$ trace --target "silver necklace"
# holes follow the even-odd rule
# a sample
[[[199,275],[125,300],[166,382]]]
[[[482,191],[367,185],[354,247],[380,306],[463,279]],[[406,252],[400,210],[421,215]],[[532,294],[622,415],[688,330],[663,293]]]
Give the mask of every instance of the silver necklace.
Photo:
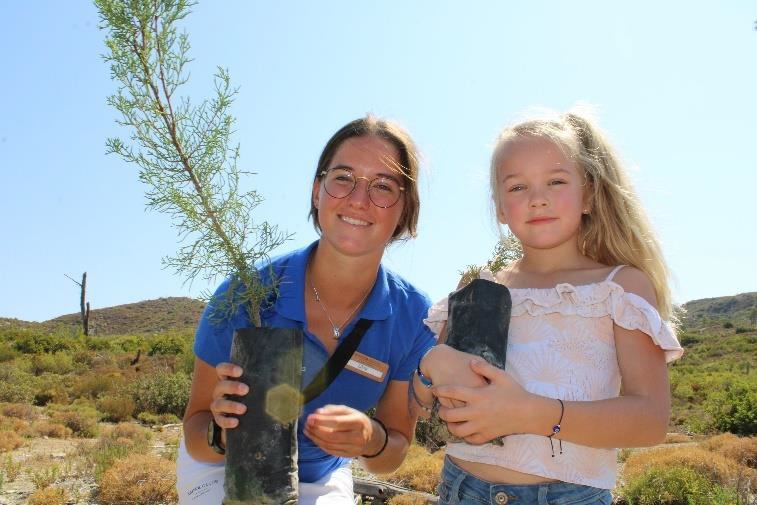
[[[350,320],[359,307],[364,303],[372,289],[368,289],[365,295],[362,299],[352,310],[344,321],[340,325],[336,325],[325,306],[321,300],[318,292],[310,279],[309,283],[314,294],[315,300],[320,306],[332,327],[333,337],[334,339],[338,340],[341,334],[341,330]]]

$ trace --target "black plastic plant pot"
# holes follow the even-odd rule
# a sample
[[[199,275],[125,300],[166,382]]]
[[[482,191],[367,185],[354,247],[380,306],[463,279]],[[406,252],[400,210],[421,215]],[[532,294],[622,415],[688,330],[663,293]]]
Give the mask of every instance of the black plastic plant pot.
[[[448,299],[448,316],[446,330],[446,339],[444,343],[458,350],[479,356],[500,369],[505,369],[507,343],[512,304],[510,292],[506,286],[483,279],[475,279],[466,286],[451,294]],[[435,443],[439,445],[461,441],[447,430],[446,424],[438,415],[438,402],[435,402],[434,412],[429,420]],[[500,438],[489,441],[495,445],[503,445]]]
[[[479,356],[498,368],[504,369],[505,365],[507,342],[512,305],[510,293],[507,286],[483,279],[475,279],[467,285],[449,296],[448,305],[447,335],[445,343],[453,348]]]
[[[237,331],[232,342],[231,361],[243,368],[243,376],[239,379],[251,388],[247,395],[229,399],[245,404],[248,410],[239,419],[239,426],[227,432],[227,445],[225,469],[224,505],[296,505],[298,484],[297,420],[301,410],[301,385],[303,346],[303,333],[300,329],[278,328],[244,328]]]

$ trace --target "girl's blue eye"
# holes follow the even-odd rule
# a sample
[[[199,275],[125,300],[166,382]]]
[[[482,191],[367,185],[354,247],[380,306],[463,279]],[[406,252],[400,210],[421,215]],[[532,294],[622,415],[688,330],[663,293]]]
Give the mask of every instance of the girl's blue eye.
[[[550,181],[549,185],[555,185],[566,184],[566,181],[557,179],[559,180],[554,180]]]
[[[513,186],[507,191],[512,192],[519,191],[525,189],[525,186],[523,185],[517,185]]]

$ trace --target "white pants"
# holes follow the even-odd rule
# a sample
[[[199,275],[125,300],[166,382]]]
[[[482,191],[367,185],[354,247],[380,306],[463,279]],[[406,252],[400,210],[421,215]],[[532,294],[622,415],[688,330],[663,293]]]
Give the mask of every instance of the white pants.
[[[177,487],[179,499],[179,505],[221,505],[224,497],[223,485],[225,472],[223,463],[213,464],[196,461],[187,453],[182,436],[179,448],[177,460]],[[345,465],[313,483],[300,482],[298,489],[298,505],[354,505],[353,483],[350,465]]]

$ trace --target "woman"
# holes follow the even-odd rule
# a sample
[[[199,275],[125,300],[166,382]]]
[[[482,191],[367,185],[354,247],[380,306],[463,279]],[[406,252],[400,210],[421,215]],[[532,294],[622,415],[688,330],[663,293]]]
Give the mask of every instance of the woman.
[[[421,322],[430,304],[427,296],[381,265],[384,249],[393,241],[415,235],[419,211],[417,154],[410,136],[396,124],[368,116],[351,122],[334,134],[322,152],[313,180],[310,217],[321,237],[311,245],[272,260],[272,269],[279,282],[275,306],[260,313],[265,326],[302,328],[305,336],[303,385],[308,383],[359,319],[373,320],[353,358],[371,369],[371,373],[360,373],[348,365],[322,394],[306,404],[298,424],[299,503],[353,503],[350,460],[357,457],[364,468],[373,473],[389,473],[400,465],[412,439],[416,418],[408,412],[408,380],[423,353],[434,343],[433,333]],[[223,455],[226,432],[239,424],[234,415],[243,413],[244,405],[225,399],[226,395],[245,395],[249,388],[233,378],[241,376],[241,369],[227,362],[234,329],[250,326],[248,319],[241,313],[220,324],[210,320],[207,308],[198,327],[195,345],[196,360],[191,394],[184,420],[185,453],[182,446],[178,464],[181,503],[220,503],[222,498]],[[207,441],[208,425],[221,431],[214,448]],[[375,417],[370,418],[363,412],[376,405]],[[215,296],[224,292],[223,284]]]

